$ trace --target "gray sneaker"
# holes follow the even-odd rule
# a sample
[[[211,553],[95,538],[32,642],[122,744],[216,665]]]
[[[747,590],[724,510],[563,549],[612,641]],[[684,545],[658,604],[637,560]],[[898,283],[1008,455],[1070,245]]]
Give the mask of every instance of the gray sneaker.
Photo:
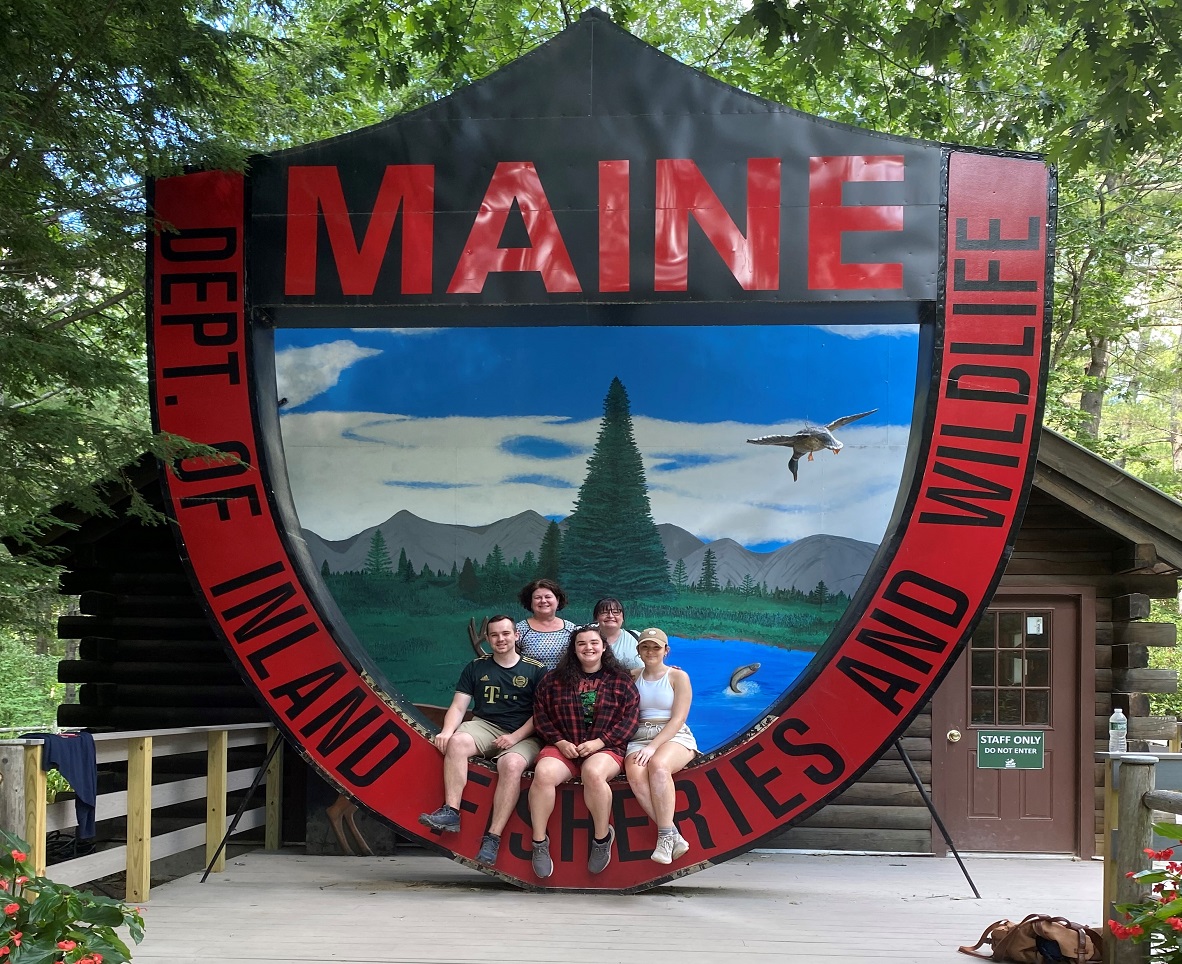
[[[531,860],[533,872],[538,878],[547,878],[553,874],[554,866],[550,854],[550,843],[548,835],[542,843],[533,842]]]
[[[674,861],[679,859],[687,853],[691,849],[689,844],[679,832],[675,832],[674,837],[674,843],[672,848],[671,857]]]
[[[672,863],[673,857],[673,851],[676,840],[676,836],[673,832],[672,834],[658,835],[655,848],[650,857],[651,860],[660,864],[668,864]]]
[[[611,848],[615,838],[614,827],[609,825],[609,829],[606,841],[600,843],[593,839],[587,867],[591,873],[597,874],[603,871],[609,864],[611,860]]]
[[[483,865],[490,866],[495,865],[498,856],[500,843],[500,838],[487,833],[483,835],[481,846],[476,857],[476,862]]]
[[[445,805],[430,813],[421,814],[419,818],[420,823],[434,830],[452,832],[458,832],[460,828],[460,816],[458,812]]]

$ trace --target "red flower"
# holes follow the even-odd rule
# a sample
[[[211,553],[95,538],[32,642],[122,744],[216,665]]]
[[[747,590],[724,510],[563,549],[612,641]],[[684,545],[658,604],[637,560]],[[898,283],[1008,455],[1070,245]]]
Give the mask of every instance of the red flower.
[[[27,854],[18,850],[14,849],[11,851],[11,855],[16,862],[24,862],[27,858]]]
[[[6,915],[15,913],[20,909],[20,905],[14,902],[8,904],[4,907],[4,911]]]
[[[1137,875],[1135,871],[1129,871],[1125,874],[1126,878],[1133,878]]]
[[[1136,936],[1143,934],[1143,928],[1139,924],[1134,924],[1126,926],[1114,920],[1109,920],[1108,925],[1114,937],[1121,940]]]
[[[9,889],[9,885],[7,879],[0,879],[0,891],[6,891]]]
[[[18,932],[14,931],[11,935],[13,942],[14,946],[20,946],[23,932]]]
[[[62,940],[57,943],[57,947],[66,951],[73,950],[77,946],[75,941],[70,940]]]
[[[1171,917],[1166,919],[1165,923],[1169,924],[1174,930],[1182,930],[1182,918],[1175,917]]]
[[[10,954],[10,948],[6,946],[0,947],[0,957]]]
[[[21,875],[17,877],[15,882],[22,885],[28,882],[29,877],[25,875]]]

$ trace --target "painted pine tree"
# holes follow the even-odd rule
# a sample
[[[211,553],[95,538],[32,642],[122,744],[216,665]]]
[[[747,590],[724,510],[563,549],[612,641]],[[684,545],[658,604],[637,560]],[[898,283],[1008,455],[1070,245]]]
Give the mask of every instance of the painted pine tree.
[[[371,539],[364,565],[364,571],[367,575],[386,576],[392,575],[391,561],[389,551],[381,530],[375,530]]]
[[[606,396],[599,434],[562,543],[562,579],[568,591],[593,598],[609,594],[628,599],[667,594],[674,591],[658,530],[652,517],[642,458],[634,437],[628,396],[621,381],[614,377]]]
[[[544,534],[539,551],[539,556],[536,574],[533,578],[548,578],[556,581],[560,578],[561,568],[561,553],[562,533],[557,523],[551,519]]]

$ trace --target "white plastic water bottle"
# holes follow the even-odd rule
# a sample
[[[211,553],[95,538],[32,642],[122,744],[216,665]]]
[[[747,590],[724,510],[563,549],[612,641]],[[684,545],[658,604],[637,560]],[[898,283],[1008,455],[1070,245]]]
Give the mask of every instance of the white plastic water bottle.
[[[1121,708],[1117,707],[1109,719],[1109,753],[1127,753],[1127,735],[1128,721]]]

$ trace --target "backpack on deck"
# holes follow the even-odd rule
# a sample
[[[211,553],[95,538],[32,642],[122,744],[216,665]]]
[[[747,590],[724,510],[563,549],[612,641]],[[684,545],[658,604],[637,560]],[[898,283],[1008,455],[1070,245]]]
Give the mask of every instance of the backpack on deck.
[[[1017,923],[1007,920],[997,921],[987,927],[976,944],[971,947],[962,946],[958,949],[964,953],[989,960],[1019,964],[1047,964],[1051,962],[1072,962],[1082,964],[1101,961],[1102,939],[1097,930],[1070,921],[1065,918],[1032,913]],[[991,945],[992,953],[988,954],[977,950],[985,944]]]

